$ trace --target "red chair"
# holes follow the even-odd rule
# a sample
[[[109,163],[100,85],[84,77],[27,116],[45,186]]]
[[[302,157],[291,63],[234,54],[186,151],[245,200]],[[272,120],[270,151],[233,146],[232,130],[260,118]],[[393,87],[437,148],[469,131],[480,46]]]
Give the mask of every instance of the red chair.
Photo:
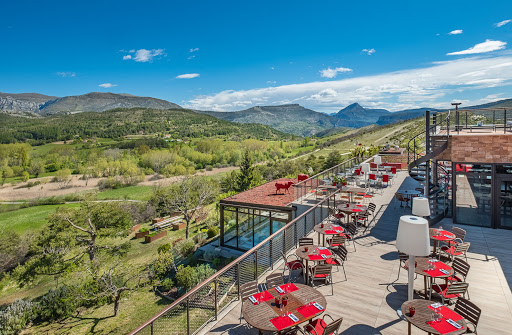
[[[360,169],[356,169],[355,172],[357,176],[360,176],[361,174],[361,170]]]
[[[385,185],[388,186],[389,186],[389,180],[390,182],[389,178],[389,175],[383,175],[382,178],[382,182],[387,184]]]
[[[374,174],[369,174],[369,179],[372,180],[376,180],[376,175]]]
[[[392,167],[391,169],[391,173],[394,174],[398,173],[397,172],[397,168],[396,167]]]
[[[294,256],[298,259],[292,261],[288,261],[288,259],[285,254],[282,251],[281,253],[284,260],[284,266],[282,275],[284,278],[284,274],[287,269],[289,272],[288,281],[292,283],[292,271],[297,270],[301,270],[302,273],[304,268],[304,265],[300,259],[295,255],[291,255],[289,256]],[[300,276],[300,274],[296,277]]]
[[[310,321],[310,323],[304,327],[304,331],[308,334],[313,335],[331,335],[339,333],[339,329],[344,318],[340,318],[335,321],[330,315],[326,314],[321,320],[321,318],[314,320]],[[328,324],[324,321],[327,316],[333,321]]]

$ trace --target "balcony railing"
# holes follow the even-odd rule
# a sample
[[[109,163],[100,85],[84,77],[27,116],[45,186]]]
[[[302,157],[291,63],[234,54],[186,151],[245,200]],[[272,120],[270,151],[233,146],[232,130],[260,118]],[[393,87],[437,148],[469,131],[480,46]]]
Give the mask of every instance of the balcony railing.
[[[242,284],[258,279],[267,272],[273,270],[279,262],[283,260],[282,253],[286,254],[292,249],[297,247],[299,239],[309,234],[315,225],[326,219],[329,215],[329,208],[334,208],[336,195],[340,191],[335,191],[295,219],[290,222],[228,265],[178,299],[129,334],[173,334],[178,335],[189,334],[196,334],[209,322],[216,320],[221,312],[229,306],[231,302],[239,299],[239,289]],[[349,161],[360,161],[356,158]]]

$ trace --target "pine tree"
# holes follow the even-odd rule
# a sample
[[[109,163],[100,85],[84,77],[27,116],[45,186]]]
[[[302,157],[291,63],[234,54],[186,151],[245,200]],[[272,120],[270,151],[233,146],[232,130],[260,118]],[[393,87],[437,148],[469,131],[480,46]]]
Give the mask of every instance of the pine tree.
[[[241,192],[249,189],[253,183],[254,177],[254,169],[252,166],[252,157],[247,149],[244,153],[244,157],[240,165],[240,170],[236,177],[235,181],[236,185],[236,191]]]

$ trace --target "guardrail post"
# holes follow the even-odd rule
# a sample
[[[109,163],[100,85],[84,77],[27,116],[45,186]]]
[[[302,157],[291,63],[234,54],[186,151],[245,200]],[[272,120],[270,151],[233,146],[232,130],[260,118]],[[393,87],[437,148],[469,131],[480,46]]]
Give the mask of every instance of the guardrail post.
[[[214,300],[215,306],[215,319],[217,322],[218,318],[218,300],[217,302],[218,296],[217,296],[218,294],[217,289],[218,285],[217,278],[215,278],[214,283],[215,293],[214,291],[215,296]]]
[[[273,266],[274,261],[273,256],[273,239],[270,239],[269,244],[270,257],[271,263],[270,261],[271,265],[271,269],[273,270],[274,269]]]
[[[187,334],[189,335],[190,333],[190,324],[189,307],[189,302],[190,298],[188,296],[187,299],[186,311],[187,323]]]
[[[155,334],[154,333],[153,324],[155,323],[151,322],[150,327],[151,335]]]
[[[305,215],[304,218],[304,235],[302,236],[306,236],[307,234],[307,215]]]
[[[240,263],[241,262],[237,263],[236,272],[237,270],[237,289],[239,300],[240,298]]]
[[[258,276],[258,260],[257,249],[254,253],[254,259],[255,267],[254,265],[255,271],[254,276],[254,280],[257,280]]]

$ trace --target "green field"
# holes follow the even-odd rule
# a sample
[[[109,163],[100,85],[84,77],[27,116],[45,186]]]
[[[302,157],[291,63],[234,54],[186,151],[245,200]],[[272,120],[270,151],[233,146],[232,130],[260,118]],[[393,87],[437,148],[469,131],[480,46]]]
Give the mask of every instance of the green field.
[[[24,234],[24,233],[38,230],[47,223],[47,219],[48,215],[55,212],[56,208],[61,207],[78,207],[80,204],[65,204],[61,205],[47,205],[22,208],[17,210],[0,213],[0,231],[7,230],[12,230],[19,234]]]
[[[153,194],[153,186],[130,186],[122,188],[103,191],[96,194],[96,199],[101,200],[142,200],[146,201],[150,199]]]

